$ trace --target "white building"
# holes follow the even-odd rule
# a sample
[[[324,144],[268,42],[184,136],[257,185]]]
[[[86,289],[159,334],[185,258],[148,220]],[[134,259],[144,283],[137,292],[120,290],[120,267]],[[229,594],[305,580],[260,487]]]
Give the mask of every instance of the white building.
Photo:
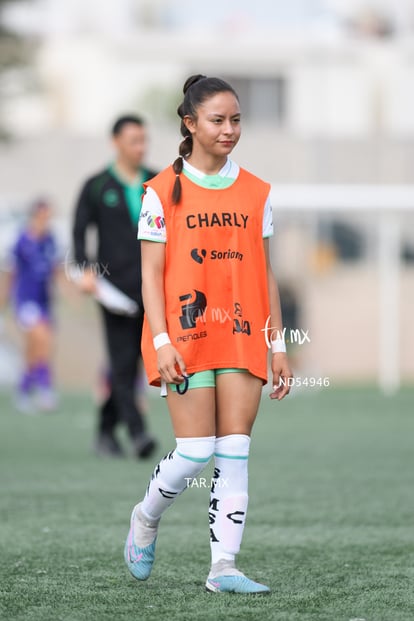
[[[125,108],[139,108],[153,120],[170,120],[180,96],[180,87],[185,76],[194,71],[222,75],[234,81],[242,99],[245,121],[280,129],[297,138],[364,139],[377,135],[406,139],[414,134],[414,117],[411,113],[414,96],[414,29],[414,0],[368,2],[364,0],[262,0],[258,3],[210,0],[208,13],[199,3],[188,0],[178,3],[167,0],[87,0],[40,0],[31,4],[12,4],[8,20],[25,32],[38,33],[41,42],[35,64],[41,89],[36,93],[20,92],[17,86],[2,111],[10,127],[20,135],[61,129],[94,135],[106,130],[112,118]],[[356,27],[350,32],[349,21],[356,16],[364,27],[364,7],[373,7],[389,20],[397,32],[393,38],[361,37]]]

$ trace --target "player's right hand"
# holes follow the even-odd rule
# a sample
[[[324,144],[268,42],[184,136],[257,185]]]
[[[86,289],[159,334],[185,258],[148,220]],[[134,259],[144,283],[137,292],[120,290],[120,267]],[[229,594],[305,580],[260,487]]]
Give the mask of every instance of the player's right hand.
[[[184,380],[184,377],[187,375],[185,363],[182,357],[172,344],[165,344],[157,350],[158,370],[162,379],[167,383],[181,384]],[[180,372],[176,371],[178,366]]]

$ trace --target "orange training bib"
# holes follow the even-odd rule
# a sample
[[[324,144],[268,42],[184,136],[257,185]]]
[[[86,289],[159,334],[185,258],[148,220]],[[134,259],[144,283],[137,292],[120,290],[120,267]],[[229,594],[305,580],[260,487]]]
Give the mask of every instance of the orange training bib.
[[[269,312],[267,274],[262,232],[264,206],[271,186],[241,168],[238,179],[228,188],[217,190],[202,188],[181,174],[182,200],[178,205],[172,205],[171,194],[176,175],[170,166],[146,184],[155,190],[163,205],[167,235],[165,265],[165,309],[168,332],[172,343],[182,355],[189,373],[218,368],[244,368],[267,383],[267,349],[263,331]],[[148,322],[144,319],[142,350],[145,367],[150,384],[160,385],[157,359]]]

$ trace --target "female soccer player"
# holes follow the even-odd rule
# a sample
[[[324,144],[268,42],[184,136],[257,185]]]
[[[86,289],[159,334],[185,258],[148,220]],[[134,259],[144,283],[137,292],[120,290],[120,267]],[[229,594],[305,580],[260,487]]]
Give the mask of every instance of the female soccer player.
[[[138,235],[142,242],[143,295],[146,314],[143,337],[143,355],[149,383],[166,387],[168,405],[177,445],[155,468],[144,498],[133,510],[129,534],[125,546],[125,560],[132,575],[139,580],[148,579],[153,565],[157,530],[161,516],[214,456],[214,475],[209,510],[211,553],[211,569],[205,585],[210,592],[267,593],[269,588],[246,577],[235,566],[235,557],[240,548],[248,503],[247,470],[251,430],[257,414],[263,385],[267,382],[267,348],[263,330],[270,314],[274,337],[283,328],[277,286],[270,266],[268,237],[272,234],[272,214],[269,198],[270,186],[237,165],[229,157],[241,134],[238,96],[230,85],[219,79],[197,75],[189,78],[184,85],[184,100],[178,109],[183,139],[175,163],[147,183]],[[273,399],[282,399],[289,391],[286,380],[292,377],[281,336],[272,340]]]
[[[23,373],[18,388],[16,399],[17,408],[28,413],[32,411],[34,404],[32,400],[33,393],[36,393],[36,405],[42,410],[52,410],[56,405],[56,397],[53,388],[51,367],[52,343],[51,291],[57,267],[57,253],[55,240],[50,228],[51,207],[47,201],[42,199],[33,203],[30,211],[28,225],[19,236],[13,248],[13,261],[14,265],[11,276],[11,290],[17,322],[23,331],[25,339],[25,356]]]

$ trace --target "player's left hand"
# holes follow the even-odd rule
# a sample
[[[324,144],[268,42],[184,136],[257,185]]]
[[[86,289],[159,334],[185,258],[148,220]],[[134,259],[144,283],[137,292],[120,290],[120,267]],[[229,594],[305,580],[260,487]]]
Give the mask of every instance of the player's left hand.
[[[290,391],[289,378],[293,378],[293,374],[290,368],[286,353],[282,352],[279,352],[272,355],[272,363],[271,363],[273,379],[273,391],[270,395],[271,400],[272,399],[282,400]]]

